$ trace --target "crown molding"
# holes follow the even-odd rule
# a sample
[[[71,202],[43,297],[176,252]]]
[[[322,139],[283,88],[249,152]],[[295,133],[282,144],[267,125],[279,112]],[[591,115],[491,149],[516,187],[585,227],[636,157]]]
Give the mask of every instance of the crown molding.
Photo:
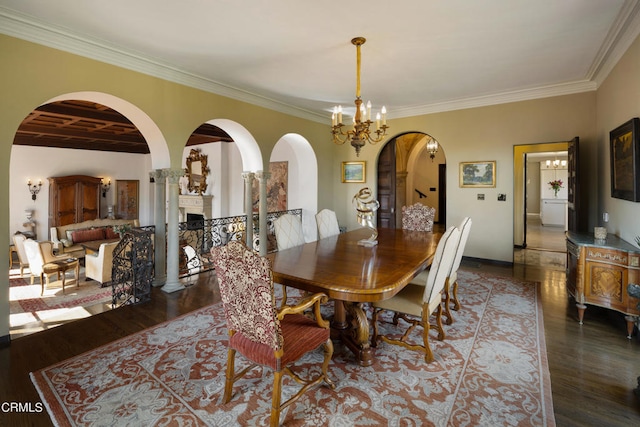
[[[401,118],[458,110],[496,105],[566,95],[597,90],[597,84],[592,81],[584,80],[582,81],[565,83],[529,89],[505,92],[502,93],[450,101],[394,110],[388,114],[388,118]]]
[[[129,51],[124,50],[103,40],[71,33],[63,28],[35,20],[31,17],[0,6],[0,33],[106,63],[208,92],[294,116],[321,123],[329,123],[329,118],[322,114],[303,109],[272,99],[230,86],[193,74],[157,60]]]
[[[319,123],[328,124],[329,115],[304,109],[199,76],[138,53],[124,50],[103,40],[72,33],[65,29],[46,23],[4,7],[0,6],[0,33],[110,64],[183,85]],[[412,107],[395,109],[389,112],[389,119],[400,118],[509,103],[578,93],[596,90],[639,34],[640,34],[640,3],[636,0],[627,0],[607,36],[584,80],[528,89],[520,90]]]

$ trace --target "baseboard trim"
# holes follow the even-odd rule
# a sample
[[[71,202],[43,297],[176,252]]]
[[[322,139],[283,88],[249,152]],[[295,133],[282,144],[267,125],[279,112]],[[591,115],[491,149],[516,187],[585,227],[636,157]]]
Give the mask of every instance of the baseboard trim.
[[[462,261],[469,264],[474,263],[478,264],[493,265],[505,267],[513,267],[513,262],[495,260],[480,258],[463,256]]]
[[[0,338],[0,348],[7,347],[10,345],[11,340],[10,335],[6,335],[1,337]]]

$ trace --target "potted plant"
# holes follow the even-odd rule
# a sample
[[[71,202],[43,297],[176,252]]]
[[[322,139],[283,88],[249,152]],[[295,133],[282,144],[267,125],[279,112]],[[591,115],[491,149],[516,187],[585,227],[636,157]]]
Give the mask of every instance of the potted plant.
[[[554,189],[554,197],[558,198],[557,197],[557,194],[560,189],[563,188],[563,184],[562,180],[557,179],[552,181],[551,181],[548,183],[553,191]]]

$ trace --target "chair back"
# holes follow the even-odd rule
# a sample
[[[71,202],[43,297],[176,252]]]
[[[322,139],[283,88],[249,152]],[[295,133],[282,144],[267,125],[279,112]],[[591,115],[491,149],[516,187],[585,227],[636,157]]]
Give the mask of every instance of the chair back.
[[[417,231],[432,231],[435,217],[435,208],[424,205],[420,203],[416,203],[413,205],[402,207],[402,227],[404,230]]]
[[[25,251],[29,264],[30,270],[33,275],[38,275],[42,274],[43,270],[43,266],[45,263],[41,248],[39,242],[31,239],[26,239],[24,242],[24,247]]]
[[[18,257],[20,264],[26,265],[28,264],[28,260],[26,252],[25,253],[24,243],[27,238],[22,234],[15,234],[13,237],[14,246],[15,246]]]
[[[340,233],[339,225],[337,219],[335,212],[328,209],[324,209],[316,214],[316,220],[318,232],[318,238],[320,239],[337,235]]]
[[[457,246],[460,236],[460,230],[453,226],[446,230],[439,241],[430,269],[423,295],[423,302],[431,302],[436,296],[439,302],[441,299],[440,292],[443,290],[454,260]]]
[[[302,223],[298,216],[290,214],[285,214],[274,220],[274,227],[278,250],[282,250],[301,245],[305,243],[302,226]]]
[[[228,328],[230,332],[241,333],[247,338],[255,343],[264,344],[275,350],[282,348],[283,340],[281,327],[277,314],[270,261],[266,258],[247,248],[242,242],[232,241],[225,246],[211,248],[211,252],[215,269]]]
[[[449,275],[450,284],[457,280],[457,271],[460,265],[463,254],[470,231],[472,221],[470,217],[465,217],[458,228],[460,229],[460,237],[456,249],[455,257],[453,261]]]

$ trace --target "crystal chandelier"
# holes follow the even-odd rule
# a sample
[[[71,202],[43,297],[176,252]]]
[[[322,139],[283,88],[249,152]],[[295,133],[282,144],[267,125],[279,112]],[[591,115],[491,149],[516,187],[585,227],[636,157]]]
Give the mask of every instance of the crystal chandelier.
[[[351,40],[351,43],[356,46],[357,54],[357,67],[356,98],[355,100],[356,110],[353,122],[353,128],[348,130],[343,130],[342,115],[342,106],[336,106],[333,111],[332,118],[332,133],[334,143],[341,145],[348,141],[355,149],[358,157],[361,149],[367,142],[374,144],[378,143],[385,137],[388,127],[386,124],[386,109],[384,105],[376,117],[376,127],[375,131],[370,130],[370,126],[374,123],[371,119],[371,101],[367,102],[366,107],[363,104],[360,94],[360,76],[361,54],[361,46],[367,40],[363,37],[357,37]]]

